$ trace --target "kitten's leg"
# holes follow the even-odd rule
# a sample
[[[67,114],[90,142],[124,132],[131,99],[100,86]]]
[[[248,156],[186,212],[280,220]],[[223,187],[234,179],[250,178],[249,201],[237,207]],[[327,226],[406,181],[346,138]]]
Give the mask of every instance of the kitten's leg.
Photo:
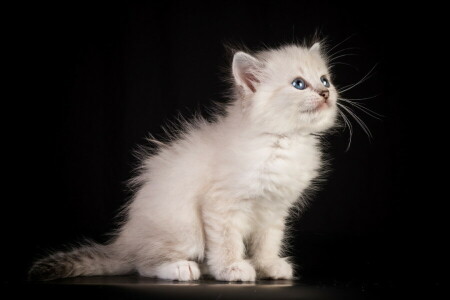
[[[264,278],[281,279],[293,279],[293,268],[286,258],[280,257],[284,227],[284,223],[280,224],[272,225],[265,228],[261,228],[255,232],[252,236],[251,249],[252,261],[258,272],[258,277]]]
[[[199,220],[192,218],[178,224],[168,223],[172,220],[165,220],[157,219],[157,222],[141,216],[135,215],[123,228],[121,233],[116,242],[117,246],[122,254],[132,260],[135,269],[141,276],[183,281],[196,280],[201,276],[199,267],[196,261],[202,259],[204,251],[203,231]],[[191,217],[192,213],[188,212]]]
[[[235,224],[234,215],[231,209],[225,205],[221,205],[217,203],[214,205],[210,205],[202,209],[205,232],[207,253],[207,261],[210,273],[218,280],[229,281],[254,281],[256,278],[256,273],[254,268],[248,261],[244,260],[245,250],[242,235]]]

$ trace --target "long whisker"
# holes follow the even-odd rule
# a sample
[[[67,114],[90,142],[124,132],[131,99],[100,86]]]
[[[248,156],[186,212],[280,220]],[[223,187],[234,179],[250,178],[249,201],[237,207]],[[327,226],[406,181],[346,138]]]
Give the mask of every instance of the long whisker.
[[[356,83],[354,83],[343,86],[338,88],[338,92],[341,93],[345,92],[346,91],[351,89],[358,84],[359,84],[358,82]],[[380,95],[378,93],[378,95],[370,97],[362,98],[346,98],[344,99],[351,100],[364,100],[374,98]],[[362,83],[371,77],[369,75],[364,81],[360,82],[361,83]]]
[[[342,93],[354,88],[355,87],[367,80],[373,72],[374,70],[378,65],[378,63],[372,67],[372,68],[365,76],[356,83],[349,87],[342,89],[344,90],[339,90],[339,93]]]
[[[370,139],[372,136],[372,135],[366,124],[362,121],[362,119],[357,116],[350,108],[346,106],[341,103],[340,106],[346,110],[357,122],[365,132],[368,136]]]
[[[327,57],[328,59],[328,61],[336,60],[336,59],[339,55],[348,54],[344,52],[350,50],[358,50],[361,48],[355,47],[347,47],[349,48],[342,49],[338,51],[334,52],[336,53],[331,54]],[[353,53],[353,55],[356,55],[356,53]]]
[[[350,121],[348,119],[342,111],[338,108],[338,111],[342,118],[345,124],[348,127],[349,131],[349,139],[348,144],[346,150],[347,152],[349,149],[351,144],[353,132],[353,128]]]
[[[361,48],[353,47],[349,47],[347,48],[346,48],[339,50],[332,54],[328,56],[328,60],[330,60],[337,56],[339,54],[345,51],[350,50],[356,50]]]
[[[348,54],[344,54],[336,56],[328,60],[329,64],[330,63],[334,61],[339,58],[349,56],[355,56],[359,54],[353,53],[346,53]]]
[[[372,138],[372,135],[369,129],[365,123],[355,114],[352,110],[341,103],[337,103],[337,105],[341,107],[350,114],[361,127],[366,134],[367,134],[369,138]]]
[[[376,119],[381,120],[384,116],[379,114],[368,108],[358,103],[355,103],[351,101],[349,101],[345,99],[338,99],[341,101],[345,101],[343,102],[348,103],[356,108],[360,109],[362,111],[368,115]]]
[[[348,40],[356,35],[356,33],[353,34],[346,38],[342,41],[337,44],[327,51],[327,56],[330,52],[331,54],[331,51],[339,46]]]
[[[342,62],[334,62],[331,64],[329,64],[329,67],[332,68],[336,65],[345,65],[351,67],[356,70],[359,70],[356,67],[350,64]]]
[[[382,94],[378,94],[373,96],[368,97],[358,98],[342,98],[342,97],[338,99],[343,99],[351,101],[359,101],[371,99],[375,98],[380,96]]]
[[[349,84],[338,88],[338,91],[341,92],[341,90],[345,90],[345,89],[350,87],[354,85],[356,83],[351,83],[353,84]]]

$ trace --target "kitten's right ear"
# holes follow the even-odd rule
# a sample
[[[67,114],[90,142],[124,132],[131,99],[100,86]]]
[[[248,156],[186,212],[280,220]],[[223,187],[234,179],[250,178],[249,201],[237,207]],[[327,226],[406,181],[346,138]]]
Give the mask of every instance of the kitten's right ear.
[[[233,56],[232,70],[236,83],[244,89],[245,94],[251,93],[255,93],[260,82],[260,78],[262,65],[261,62],[254,57],[246,53],[242,52],[238,52]]]

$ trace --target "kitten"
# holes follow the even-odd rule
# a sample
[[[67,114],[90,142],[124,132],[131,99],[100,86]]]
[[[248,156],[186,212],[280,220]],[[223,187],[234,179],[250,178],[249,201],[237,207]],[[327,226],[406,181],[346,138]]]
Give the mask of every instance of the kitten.
[[[186,126],[184,133],[172,142],[165,144],[160,143],[157,152],[143,159],[141,173],[133,180],[139,187],[126,211],[127,218],[111,242],[106,245],[92,243],[68,252],[58,252],[36,262],[30,271],[30,278],[42,280],[78,276],[127,274],[136,271],[143,276],[182,281],[195,280],[207,272],[219,281],[253,281],[257,278],[293,279],[293,266],[282,254],[286,218],[294,206],[304,202],[303,194],[321,169],[321,157],[319,135],[333,126],[337,116],[337,91],[331,83],[326,59],[319,43],[315,43],[312,47],[289,45],[276,49],[262,51],[252,55],[242,52],[235,53],[232,64],[232,73],[234,80],[234,97],[226,108],[226,114],[218,116],[214,123],[201,119]]]

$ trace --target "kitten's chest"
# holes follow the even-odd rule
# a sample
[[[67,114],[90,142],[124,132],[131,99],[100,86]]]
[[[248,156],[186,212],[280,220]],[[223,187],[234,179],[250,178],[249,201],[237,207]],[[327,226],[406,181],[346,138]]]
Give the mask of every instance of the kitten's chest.
[[[289,204],[296,200],[300,195],[304,189],[308,187],[312,179],[316,177],[321,164],[320,159],[321,155],[315,138],[311,136],[297,136],[293,137],[277,136],[270,136],[255,143],[254,148],[248,151],[245,160],[239,162],[240,166],[238,168],[241,172],[241,186],[247,193],[249,198],[265,199],[285,202]]]

